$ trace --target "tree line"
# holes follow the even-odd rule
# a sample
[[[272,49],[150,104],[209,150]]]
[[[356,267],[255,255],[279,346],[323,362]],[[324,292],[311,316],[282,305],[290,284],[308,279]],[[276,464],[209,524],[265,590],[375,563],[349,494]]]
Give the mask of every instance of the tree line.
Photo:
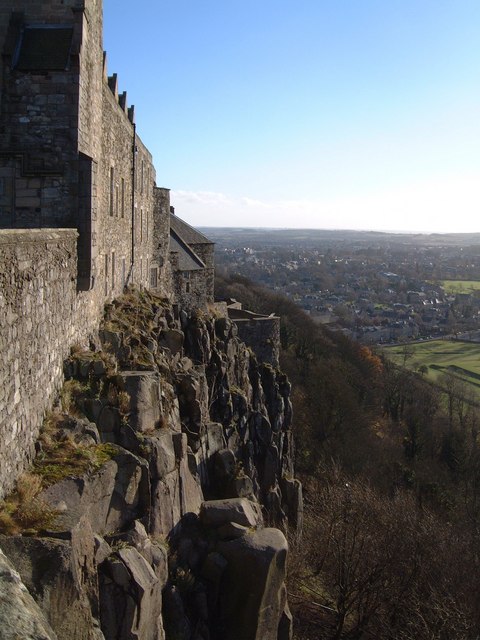
[[[297,640],[381,638],[407,640],[473,640],[480,636],[480,469],[479,410],[464,383],[453,374],[446,374],[437,387],[428,382],[420,372],[413,372],[352,341],[317,324],[291,301],[260,288],[245,278],[220,274],[215,285],[218,297],[232,297],[243,302],[245,307],[260,313],[276,313],[281,316],[281,366],[291,380],[297,455],[297,472],[305,488],[305,530],[300,544],[292,540],[293,559],[288,591],[295,616]]]

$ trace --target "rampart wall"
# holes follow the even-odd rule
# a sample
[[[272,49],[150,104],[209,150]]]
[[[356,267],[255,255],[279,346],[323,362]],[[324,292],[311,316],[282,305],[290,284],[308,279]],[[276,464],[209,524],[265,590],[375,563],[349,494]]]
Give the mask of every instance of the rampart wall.
[[[40,230],[0,230],[0,351],[2,355],[0,363],[0,499],[12,487],[15,480],[33,458],[35,445],[45,412],[52,404],[63,380],[63,361],[73,344],[84,341],[98,319],[97,306],[90,308],[84,296],[77,296],[76,286],[77,270],[77,232],[72,229],[44,229]]]
[[[238,335],[241,340],[254,351],[259,361],[268,363],[277,368],[279,364],[280,330],[280,318],[275,316],[273,317],[239,318],[232,318],[238,329]]]

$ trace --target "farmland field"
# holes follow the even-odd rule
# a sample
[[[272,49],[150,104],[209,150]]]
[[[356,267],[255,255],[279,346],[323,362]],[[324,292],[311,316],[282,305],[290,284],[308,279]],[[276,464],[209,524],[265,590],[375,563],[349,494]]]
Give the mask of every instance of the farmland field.
[[[441,374],[449,372],[468,383],[474,388],[480,400],[480,344],[453,340],[434,340],[426,342],[412,343],[407,345],[408,350],[412,355],[405,360],[406,366],[410,369],[417,370],[423,365],[427,368],[426,377],[432,381],[436,381]],[[397,346],[384,348],[384,353],[398,364],[404,364],[404,345],[395,345]]]
[[[465,293],[469,294],[476,291],[480,291],[480,281],[474,281],[452,280],[444,280],[440,282],[446,293],[454,295],[460,293]]]

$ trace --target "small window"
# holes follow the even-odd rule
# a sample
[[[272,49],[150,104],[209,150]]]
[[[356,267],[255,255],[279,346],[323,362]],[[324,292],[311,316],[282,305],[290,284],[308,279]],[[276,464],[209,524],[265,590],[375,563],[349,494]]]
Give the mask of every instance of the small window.
[[[14,66],[20,71],[45,71],[64,70],[68,68],[73,34],[73,29],[69,27],[53,25],[26,26],[21,35],[16,54],[16,60]]]
[[[122,176],[121,183],[121,217],[124,218],[125,216],[125,180]]]
[[[109,205],[110,211],[110,216],[114,216],[114,206],[115,184],[114,169],[112,166],[110,169],[110,207]]]
[[[143,217],[143,208],[141,208],[140,213],[140,241],[142,244],[143,240],[143,226],[144,222]]]
[[[150,287],[153,288],[157,288],[158,284],[158,269],[156,268],[151,268],[150,271]]]

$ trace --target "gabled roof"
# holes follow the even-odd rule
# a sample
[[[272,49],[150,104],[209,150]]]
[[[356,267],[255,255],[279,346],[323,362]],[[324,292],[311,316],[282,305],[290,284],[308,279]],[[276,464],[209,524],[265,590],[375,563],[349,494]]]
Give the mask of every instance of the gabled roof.
[[[186,244],[214,244],[213,242],[197,230],[189,225],[174,214],[170,214],[170,227]]]
[[[205,264],[203,262],[181,237],[177,234],[175,230],[171,228],[170,231],[170,252],[178,253],[178,268],[182,271],[187,271],[200,270],[205,268]]]

